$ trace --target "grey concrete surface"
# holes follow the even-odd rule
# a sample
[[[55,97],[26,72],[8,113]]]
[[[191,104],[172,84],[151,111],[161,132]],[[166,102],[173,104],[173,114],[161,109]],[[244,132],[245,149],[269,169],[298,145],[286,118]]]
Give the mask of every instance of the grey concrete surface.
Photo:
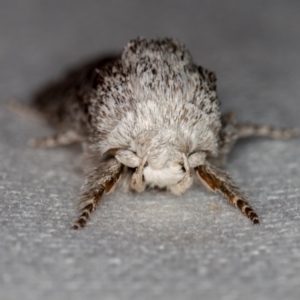
[[[82,174],[78,173],[79,149],[61,148],[50,150],[34,150],[26,147],[28,138],[50,134],[51,128],[10,113],[5,109],[4,99],[14,97],[28,103],[34,91],[48,81],[55,78],[69,67],[84,60],[107,53],[119,51],[128,40],[139,35],[150,37],[175,37],[186,43],[198,63],[217,72],[219,97],[224,111],[234,110],[240,119],[283,126],[300,126],[299,114],[300,110],[300,1],[294,1],[95,1],[76,1],[1,0],[0,18],[0,299],[44,299],[188,299],[299,299],[300,291],[300,139],[285,141],[253,139],[238,143],[231,155],[227,169],[252,200],[252,205],[260,216],[262,225],[255,227],[243,216],[221,198],[196,185],[182,197],[153,192],[133,195],[117,192],[106,197],[86,229],[75,233],[69,227],[75,216],[76,196],[82,181]]]

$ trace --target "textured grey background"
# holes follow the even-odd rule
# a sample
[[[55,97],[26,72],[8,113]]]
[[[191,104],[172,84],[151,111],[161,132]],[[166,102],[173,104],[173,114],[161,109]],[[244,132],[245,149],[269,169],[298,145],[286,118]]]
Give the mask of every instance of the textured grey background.
[[[51,129],[7,112],[3,104],[5,98],[13,96],[25,102],[30,100],[32,93],[44,83],[54,78],[68,67],[85,59],[113,51],[119,51],[128,40],[138,35],[150,37],[165,36],[176,37],[187,44],[197,62],[217,72],[219,94],[224,110],[232,109],[240,115],[240,119],[285,126],[299,126],[300,94],[299,90],[300,70],[300,1],[294,1],[135,1],[77,1],[1,0],[0,19],[0,207],[0,299],[6,299],[180,299],[300,299],[300,188],[300,140],[280,141],[253,139],[238,143],[229,160],[228,170],[249,196],[262,221],[261,226],[253,227],[249,221],[219,196],[208,193],[196,185],[182,197],[151,192],[135,195],[125,195],[118,192],[106,197],[87,228],[78,232],[70,231],[70,225],[75,216],[75,202],[83,176],[77,171],[79,152],[75,149],[34,150],[26,148],[28,138],[50,133]]]

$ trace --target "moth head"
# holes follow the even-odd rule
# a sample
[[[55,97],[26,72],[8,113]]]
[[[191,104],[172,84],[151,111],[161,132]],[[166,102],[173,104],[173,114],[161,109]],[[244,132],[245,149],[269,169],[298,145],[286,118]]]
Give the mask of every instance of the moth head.
[[[131,180],[131,187],[135,190],[139,192],[143,191],[147,185],[151,187],[167,188],[173,193],[178,195],[184,193],[193,183],[192,174],[193,168],[204,163],[206,158],[206,153],[201,151],[190,153],[185,148],[186,152],[182,147],[178,147],[178,143],[174,143],[169,139],[163,142],[158,138],[160,137],[156,136],[146,142],[140,140],[135,146],[135,151],[124,149],[116,150],[115,155],[116,159],[126,166],[136,169]]]

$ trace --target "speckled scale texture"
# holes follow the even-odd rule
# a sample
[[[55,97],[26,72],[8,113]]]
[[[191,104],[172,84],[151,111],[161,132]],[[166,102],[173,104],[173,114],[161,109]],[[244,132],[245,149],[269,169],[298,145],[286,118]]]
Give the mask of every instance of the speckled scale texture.
[[[140,39],[130,41],[123,51],[120,59],[109,65],[99,72],[99,83],[96,96],[91,99],[91,106],[93,141],[93,146],[97,145],[102,154],[110,148],[125,148],[130,147],[131,140],[143,131],[149,130],[174,128],[179,135],[185,135],[194,149],[200,145],[206,138],[212,141],[212,145],[207,147],[208,151],[215,152],[217,147],[215,138],[220,128],[219,113],[219,107],[216,95],[214,82],[209,80],[215,76],[209,77],[207,71],[194,65],[191,57],[185,46],[172,39],[154,40]],[[205,135],[198,133],[205,130]]]
[[[201,67],[197,67],[193,62],[190,54],[184,45],[173,39],[151,40],[139,38],[129,42],[125,47],[120,57],[102,62],[95,62],[70,73],[66,78],[37,95],[34,105],[47,114],[49,121],[61,130],[74,129],[84,136],[88,136],[87,141],[93,149],[97,149],[102,154],[111,148],[129,147],[133,137],[143,130],[162,129],[173,127],[180,136],[184,135],[191,146],[191,151],[199,146],[215,154],[217,150],[217,137],[220,126],[219,104],[216,96],[215,75]]]

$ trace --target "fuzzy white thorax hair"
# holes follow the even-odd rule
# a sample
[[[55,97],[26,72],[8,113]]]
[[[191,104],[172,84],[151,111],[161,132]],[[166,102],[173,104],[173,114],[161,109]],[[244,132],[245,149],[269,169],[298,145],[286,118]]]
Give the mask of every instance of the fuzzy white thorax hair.
[[[143,39],[138,39],[126,46],[120,59],[119,64],[115,64],[102,80],[102,85],[97,94],[102,100],[100,107],[98,101],[95,107],[97,119],[93,128],[96,132],[95,139],[91,145],[103,154],[111,149],[117,149],[116,159],[126,166],[137,169],[133,176],[131,187],[142,192],[146,185],[162,187],[166,187],[176,194],[181,194],[193,183],[190,169],[203,163],[207,154],[216,156],[218,149],[218,133],[220,128],[219,107],[213,82],[202,80],[202,76],[209,76],[204,74],[200,74],[185,46],[174,40],[154,43],[150,43]]]

